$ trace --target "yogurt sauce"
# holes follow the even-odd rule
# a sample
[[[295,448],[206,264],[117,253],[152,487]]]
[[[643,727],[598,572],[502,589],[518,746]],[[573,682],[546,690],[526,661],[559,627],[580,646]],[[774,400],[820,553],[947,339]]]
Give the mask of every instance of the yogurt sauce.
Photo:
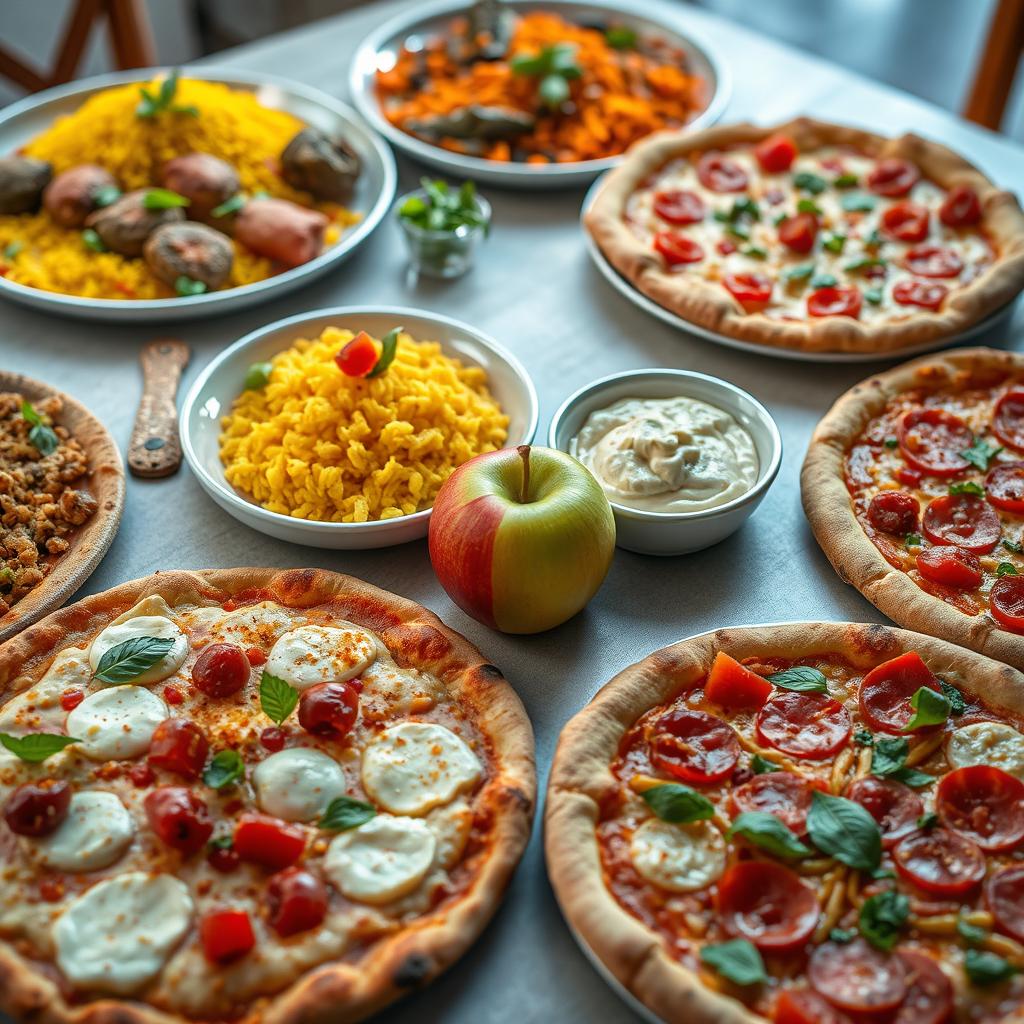
[[[628,398],[591,413],[570,446],[570,453],[580,460],[601,484],[609,500],[635,509],[666,513],[693,512],[718,507],[749,491],[757,481],[759,464],[752,436],[728,412],[696,399],[681,397],[664,399]]]

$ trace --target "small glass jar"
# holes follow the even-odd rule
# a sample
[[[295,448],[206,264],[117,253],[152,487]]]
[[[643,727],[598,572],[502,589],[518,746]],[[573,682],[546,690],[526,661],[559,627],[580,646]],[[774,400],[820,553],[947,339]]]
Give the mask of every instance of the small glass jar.
[[[437,230],[425,229],[398,214],[397,218],[404,234],[409,249],[412,267],[417,273],[438,278],[454,278],[460,276],[471,268],[475,247],[484,238],[491,219],[491,205],[481,196],[477,194],[474,198],[483,223],[477,226],[461,225],[453,230]],[[413,197],[426,200],[426,192],[420,188],[399,198],[396,209],[400,211],[406,200]]]

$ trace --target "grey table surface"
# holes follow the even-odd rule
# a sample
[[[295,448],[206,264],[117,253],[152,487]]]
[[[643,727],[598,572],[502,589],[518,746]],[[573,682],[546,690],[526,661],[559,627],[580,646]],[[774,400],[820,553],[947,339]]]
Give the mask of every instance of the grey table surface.
[[[607,285],[585,255],[577,221],[583,190],[544,194],[491,190],[495,231],[471,274],[450,284],[410,281],[398,229],[389,220],[357,256],[329,278],[284,299],[228,317],[165,330],[186,339],[194,352],[185,387],[216,352],[248,331],[283,316],[337,304],[401,304],[446,313],[478,326],[518,353],[536,383],[541,403],[541,435],[564,396],[600,375],[647,366],[690,368],[726,378],[756,395],[774,413],[784,437],[785,455],[779,478],[755,516],[731,539],[706,552],[662,560],[619,551],[603,588],[583,614],[551,633],[521,639],[498,635],[467,617],[447,598],[431,571],[424,541],[377,552],[327,552],[276,541],[240,526],[206,497],[186,468],[169,480],[145,482],[129,478],[125,519],[110,551],[79,596],[161,569],[253,565],[287,567],[312,565],[347,572],[422,603],[472,640],[507,676],[524,700],[535,727],[541,795],[560,728],[612,675],[654,650],[687,635],[727,625],[808,619],[881,621],[880,613],[837,578],[810,533],[800,508],[797,475],[811,429],[836,396],[877,367],[788,362],[738,353],[679,333],[634,308]],[[625,1024],[639,1019],[616,998],[578,950],[559,913],[545,873],[539,819],[534,836],[501,910],[473,950],[441,980],[378,1017],[388,1024],[529,1024],[544,1022]],[[700,31],[731,64],[735,88],[726,119],[772,122],[807,112],[888,132],[915,130],[958,148],[1006,187],[1024,194],[1024,149],[938,109],[683,4],[633,0],[638,8]],[[137,348],[153,334],[139,328],[82,324],[4,305],[0,310],[0,367],[33,375],[69,392],[90,406],[125,450],[140,389]],[[376,4],[212,58],[217,66],[286,75],[344,97],[349,59],[366,32],[410,1]],[[993,343],[1024,348],[1024,310]],[[400,158],[400,186],[413,187],[423,170]]]

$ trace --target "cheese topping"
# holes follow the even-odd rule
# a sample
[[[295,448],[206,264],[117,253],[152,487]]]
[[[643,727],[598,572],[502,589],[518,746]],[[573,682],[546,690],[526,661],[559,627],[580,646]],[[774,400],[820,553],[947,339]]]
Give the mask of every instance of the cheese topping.
[[[84,790],[73,794],[67,816],[52,835],[36,840],[25,840],[35,847],[43,863],[54,870],[76,873],[90,872],[110,866],[122,857],[134,838],[135,828],[132,817],[119,798],[111,792]]]
[[[993,722],[980,722],[965,726],[954,731],[947,741],[946,755],[951,765],[957,768],[978,765],[992,765],[1024,781],[1024,735],[1009,725]]]
[[[58,965],[71,982],[79,987],[124,995],[133,993],[156,976],[191,925],[193,905],[185,884],[170,876],[132,872],[98,883],[73,902],[58,920],[54,929]]]
[[[376,642],[367,632],[354,625],[343,628],[308,625],[285,633],[275,644],[268,658],[265,670],[301,691],[319,683],[347,681],[359,675],[377,656]]]
[[[184,662],[189,652],[188,640],[176,624],[166,617],[153,615],[139,615],[109,625],[93,641],[89,654],[90,667],[95,672],[102,657],[108,650],[128,640],[138,637],[153,637],[173,640],[173,648],[154,665],[134,678],[133,682],[137,684],[152,683],[166,678],[178,670]]]
[[[720,506],[749,491],[758,479],[758,458],[751,435],[728,412],[690,397],[672,398],[626,398],[591,413],[570,446],[570,453],[577,457],[599,481],[610,500],[641,510],[670,513],[693,512]]]
[[[85,650],[70,648],[59,653],[54,659],[46,673],[36,684],[17,694],[0,710],[0,731],[11,732],[18,734],[30,732],[61,732],[66,712],[60,705],[60,698],[65,689],[88,686],[92,673]]]
[[[432,723],[404,722],[384,730],[365,750],[362,765],[362,784],[374,801],[395,814],[424,815],[434,807],[448,803],[457,795],[474,787],[482,773],[480,762],[464,741],[449,729]]]
[[[169,717],[169,710],[163,700],[147,689],[133,685],[110,686],[91,694],[67,715],[67,733],[81,740],[79,748],[87,757],[97,761],[120,760],[136,757],[148,751],[153,734],[160,723]]]
[[[689,892],[703,889],[721,876],[726,866],[726,844],[720,832],[709,822],[702,821],[687,825],[678,825],[652,818],[645,821],[634,832],[630,848],[631,859],[638,873],[661,888],[677,892]]]
[[[450,870],[460,861],[469,838],[473,823],[473,811],[464,799],[458,799],[448,805],[436,808],[429,813],[423,820],[435,835],[436,842],[435,863],[445,870]]]
[[[338,764],[326,754],[310,748],[294,747],[273,754],[257,766],[252,777],[260,807],[267,813],[288,821],[306,822],[320,817],[334,798],[344,794],[346,787],[344,773]]]

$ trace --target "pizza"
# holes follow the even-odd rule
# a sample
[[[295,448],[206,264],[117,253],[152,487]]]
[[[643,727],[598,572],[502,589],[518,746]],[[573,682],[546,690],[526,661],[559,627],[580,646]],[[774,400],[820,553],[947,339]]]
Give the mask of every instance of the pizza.
[[[1024,998],[1024,675],[941,640],[873,624],[793,623],[718,630],[664,648],[618,675],[564,728],[555,756],[546,805],[546,851],[550,876],[564,915],[586,948],[619,984],[667,1024],[991,1024],[1021,1020]]]
[[[892,139],[848,127],[802,118],[771,128],[742,124],[718,126],[694,133],[662,133],[636,145],[621,165],[609,173],[585,216],[585,225],[610,263],[641,292],[687,321],[735,339],[775,347],[821,352],[886,352],[951,336],[1005,305],[1024,288],[1024,216],[1016,199],[951,150],[911,134]]]
[[[803,505],[816,537],[839,574],[898,624],[948,639],[1024,669],[1024,356],[980,347],[922,358],[863,381],[840,398],[816,428],[802,470]]]
[[[534,798],[533,737],[522,705],[499,671],[424,608],[353,579],[321,570],[235,570],[159,573],[65,607],[0,648],[0,1010],[23,1022],[116,1021],[120,1024],[216,1020],[277,1024],[356,1021],[431,980],[467,949],[494,911],[528,838]]]

